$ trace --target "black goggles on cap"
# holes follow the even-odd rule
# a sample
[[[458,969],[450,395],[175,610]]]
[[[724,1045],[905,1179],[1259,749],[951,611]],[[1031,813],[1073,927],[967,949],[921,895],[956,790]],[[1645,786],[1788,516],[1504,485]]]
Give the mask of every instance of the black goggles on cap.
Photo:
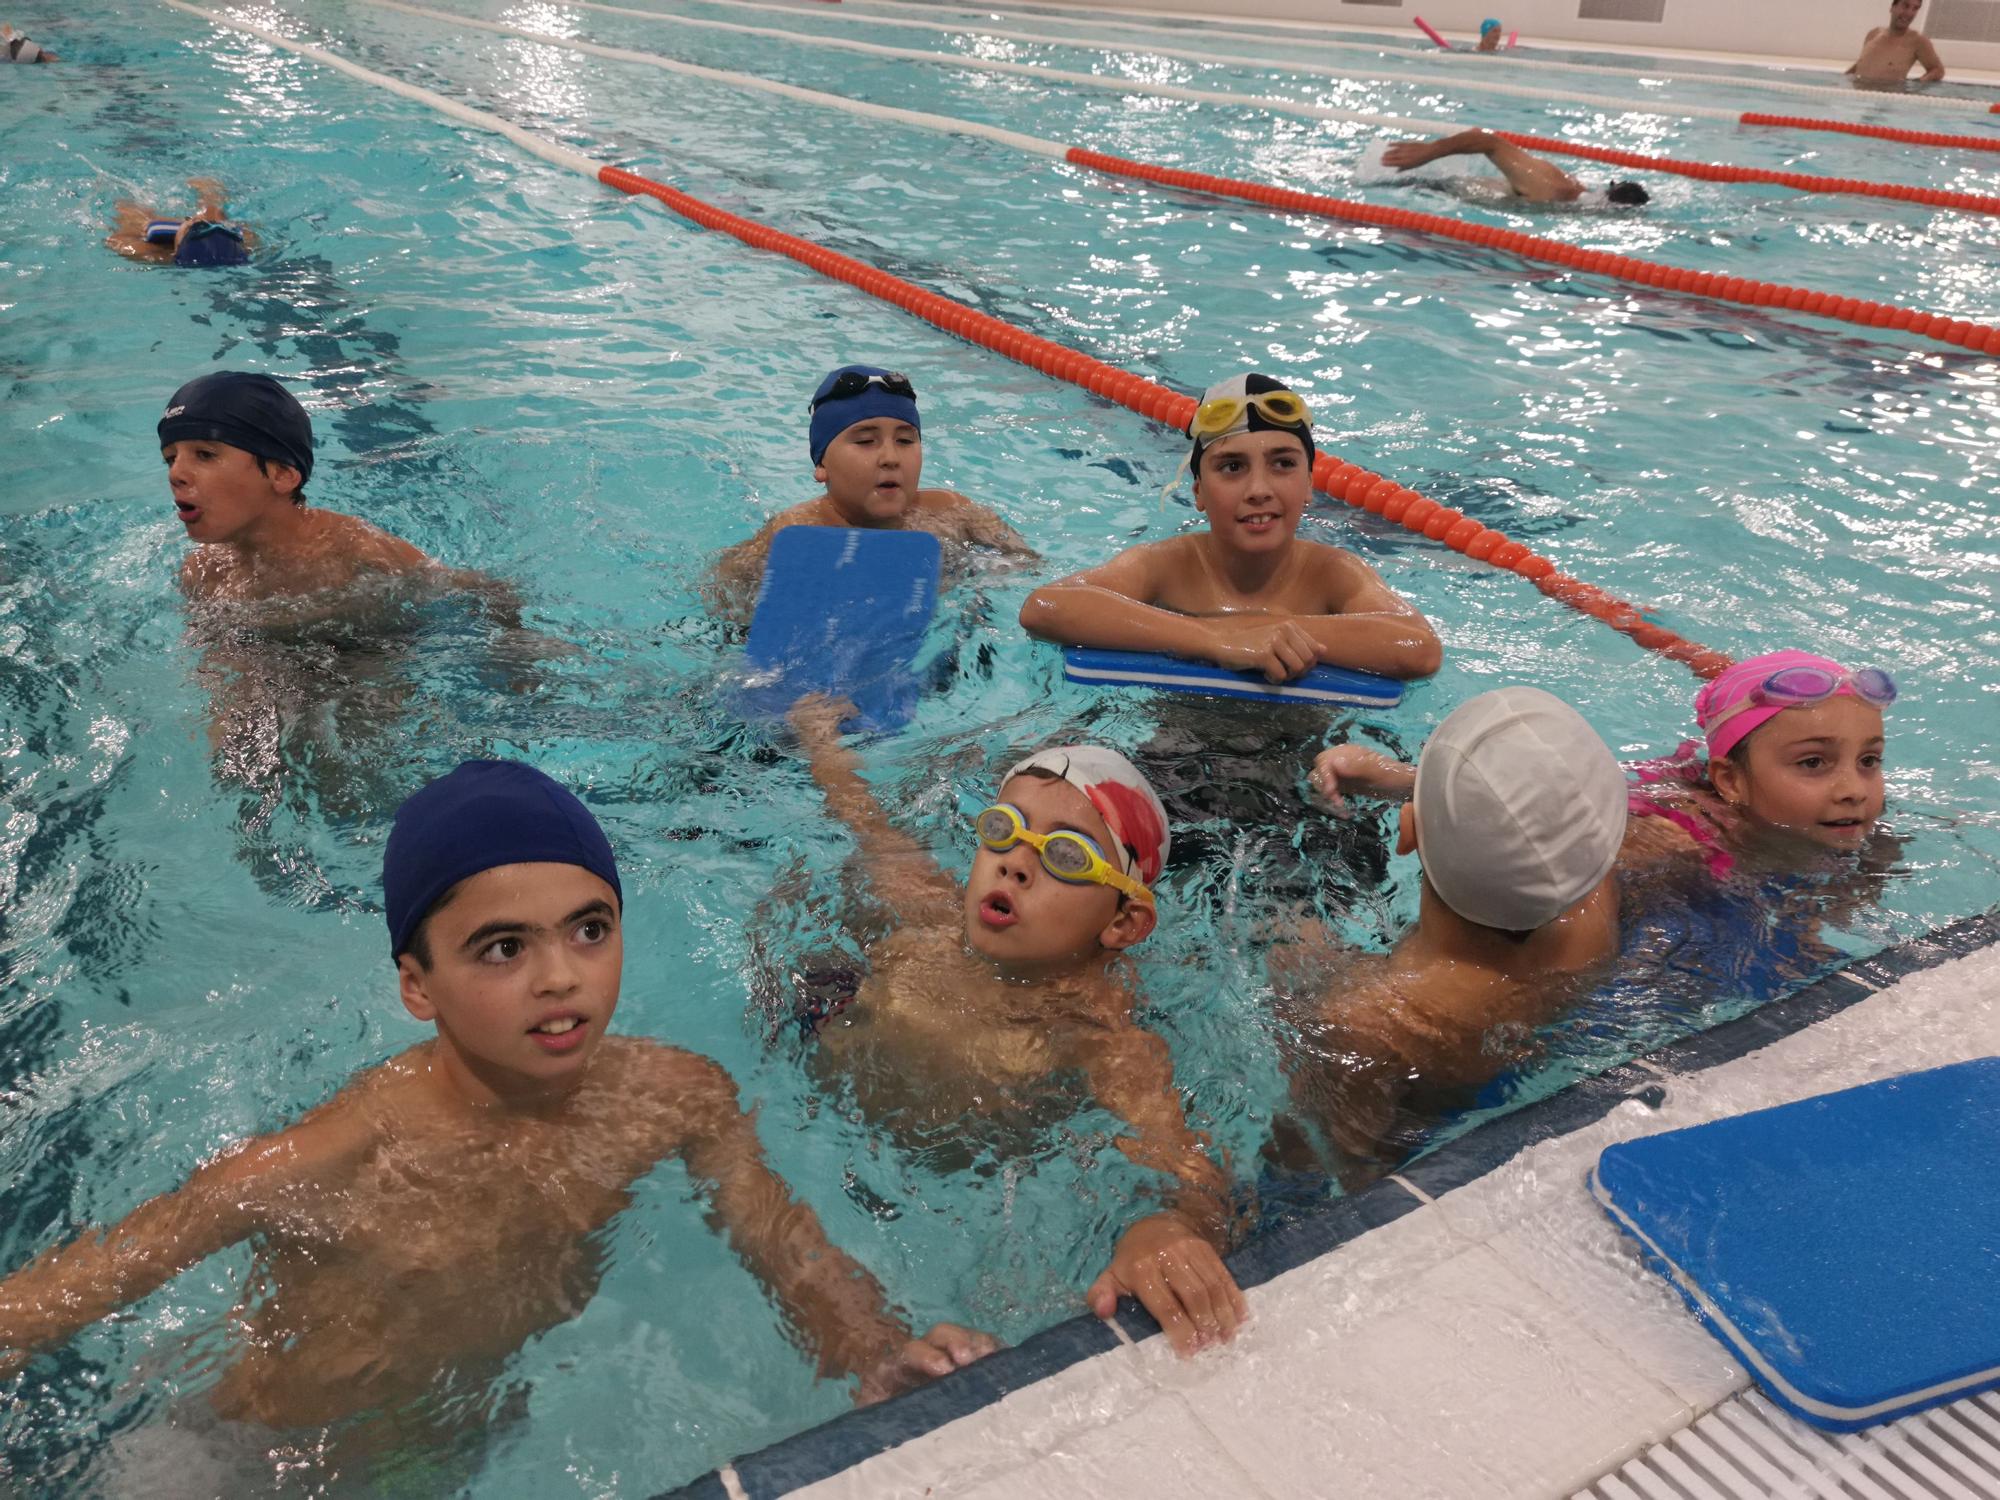
[[[809,404],[809,411],[817,411],[820,406],[830,402],[855,398],[862,394],[872,385],[878,385],[891,394],[912,400],[916,400],[916,393],[908,376],[902,373],[868,374],[850,370],[842,372],[823,393],[817,394]]]

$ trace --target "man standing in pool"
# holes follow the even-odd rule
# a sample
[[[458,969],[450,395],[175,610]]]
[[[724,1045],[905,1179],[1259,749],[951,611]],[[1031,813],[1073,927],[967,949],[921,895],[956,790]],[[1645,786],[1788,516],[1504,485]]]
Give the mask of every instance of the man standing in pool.
[[[747,619],[752,612],[773,536],[788,526],[925,530],[944,543],[947,577],[962,570],[965,550],[984,546],[1010,558],[1032,559],[1035,554],[1025,541],[992,511],[956,491],[919,488],[924,446],[915,392],[908,376],[862,364],[833,370],[822,380],[810,402],[809,450],[815,479],[826,487],[821,496],[785,510],[765,524],[753,537],[724,551],[713,568],[708,591],[715,609],[736,619]]]
[[[872,1401],[975,1361],[996,1347],[988,1336],[943,1323],[916,1339],[866,1271],[828,1242],[818,1220],[770,1169],[729,1076],[712,1061],[670,1046],[606,1034],[620,995],[625,910],[614,854],[595,818],[568,789],[519,762],[469,762],[420,790],[400,807],[384,853],[383,884],[390,946],[405,1010],[438,1034],[365,1072],[294,1125],[226,1151],[116,1226],[49,1251],[0,1284],[0,1368],[15,1366],[232,1244],[256,1247],[255,1291],[236,1312],[242,1347],[207,1393],[219,1416],[258,1428],[209,1434],[221,1457],[248,1448],[269,1468],[257,1429],[282,1429],[328,1466],[363,1463],[379,1442],[407,1442],[411,1426],[485,1420],[487,1402],[437,1397],[479,1390],[526,1340],[581,1313],[603,1274],[601,1230],[630,1203],[633,1185],[665,1158],[679,1158],[722,1232],[826,1377],[856,1380],[856,1400]]]
[[[1296,536],[1310,495],[1314,450],[1308,409],[1302,399],[1271,377],[1251,373],[1220,383],[1205,393],[1191,427],[1195,503],[1208,520],[1207,531],[1134,546],[1110,562],[1044,586],[1029,595],[1019,622],[1034,636],[1067,645],[1155,652],[1261,672],[1272,683],[1290,682],[1321,663],[1405,679],[1433,674],[1440,663],[1440,642],[1422,615],[1388,588],[1370,566],[1346,550]]]
[[[1944,65],[1930,40],[1913,26],[1923,0],[1891,0],[1889,26],[1869,30],[1860,55],[1847,71],[1859,85],[1903,86],[1913,66],[1922,65],[1925,70],[1918,81],[1927,84],[1941,81],[1945,75]]]
[[[1338,745],[1320,754],[1310,780],[1334,808],[1355,793],[1399,800],[1398,853],[1419,855],[1421,895],[1417,924],[1385,955],[1341,948],[1314,926],[1270,957],[1273,985],[1298,1026],[1299,1047],[1289,1066],[1296,1117],[1274,1130],[1280,1157],[1293,1165],[1317,1156],[1332,1163],[1349,1187],[1396,1167],[1407,1150],[1408,1125],[1467,1102],[1506,1066],[1534,1029],[1560,1013],[1618,950],[1620,905],[1616,873],[1627,823],[1628,784],[1609,748],[1574,709],[1539,688],[1513,687],[1482,694],[1457,708],[1433,733],[1414,768],[1359,746]],[[1299,1124],[1317,1127],[1325,1149],[1310,1148]]]

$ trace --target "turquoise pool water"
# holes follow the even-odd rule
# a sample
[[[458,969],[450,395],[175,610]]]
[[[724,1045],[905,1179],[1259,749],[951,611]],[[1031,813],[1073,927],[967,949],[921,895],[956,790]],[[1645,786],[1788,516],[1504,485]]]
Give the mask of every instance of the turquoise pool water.
[[[928,479],[988,500],[1044,551],[1041,569],[979,576],[947,599],[938,636],[955,669],[905,734],[866,749],[877,785],[948,858],[962,857],[955,822],[1020,746],[1087,733],[1129,747],[1230,733],[1245,744],[1164,763],[1267,807],[1304,766],[1305,745],[1257,752],[1260,729],[1079,691],[1013,623],[1033,582],[1193,523],[1184,494],[1160,503],[1182,444],[1140,418],[969,347],[864,296],[570,176],[409,103],[162,6],[111,4],[13,14],[67,60],[5,79],[0,244],[0,642],[5,711],[0,998],[0,1265],[124,1212],[230,1141],[275,1126],[421,1034],[395,1003],[376,904],[381,840],[399,797],[468,754],[519,754],[588,789],[622,856],[631,921],[622,1027],[713,1054],[736,1075],[779,1170],[920,1322],[952,1315],[1018,1338],[1072,1312],[1141,1185],[1091,1110],[1012,1145],[898,1146],[854,1121],[808,1074],[776,969],[822,946],[846,848],[794,760],[728,711],[729,645],[695,595],[706,556],[812,490],[803,437],[806,393],[826,367],[859,358],[908,369],[925,398]],[[1152,191],[1011,153],[338,0],[305,0],[241,13],[836,248],[1183,391],[1249,365],[1288,375],[1313,400],[1324,445],[1475,515],[1706,644],[1740,655],[1805,640],[1897,671],[1889,824],[1905,841],[1896,870],[1838,940],[1855,952],[1991,904],[1996,882],[2000,403],[1993,361],[1905,337],[1647,293],[1474,251]],[[818,1383],[668,1166],[605,1235],[606,1280],[587,1310],[516,1357],[471,1492],[492,1497],[650,1493],[843,1409],[844,1393]],[[363,635],[308,629],[250,652],[248,706],[218,756],[211,685],[173,580],[183,545],[158,465],[152,424],[176,384],[213,366],[274,371],[307,398],[321,437],[314,500],[365,515],[448,561],[518,581],[535,628],[584,648],[526,675],[504,665],[475,616],[438,605]],[[1366,129],[1074,89],[570,9],[459,2],[458,10],[1183,165],[1339,191]],[[1989,320],[2000,315],[1994,220],[1662,177],[1645,216],[1497,214],[1398,188],[1371,196],[1666,260]],[[1464,696],[1507,680],[1539,681],[1574,701],[1624,756],[1669,749],[1687,727],[1687,671],[1433,544],[1330,507],[1309,527],[1363,553],[1439,624],[1448,660],[1395,714],[1349,727],[1408,751]],[[1141,972],[1194,1115],[1247,1175],[1281,1089],[1261,956],[1271,917],[1301,892],[1286,836],[1191,835]],[[1996,192],[1993,161],[1401,85],[1041,45],[694,5],[687,14],[1600,140],[1679,155]],[[249,1257],[214,1259],[32,1370],[1,1422],[15,1470],[85,1494],[210,1376]],[[252,272],[181,276],[125,264],[96,245],[121,192],[168,203],[196,173],[220,176],[266,243]],[[1553,1032],[1523,1098],[1745,1004],[1752,982],[1728,972],[1618,993]],[[1415,909],[1411,866],[1381,872],[1367,824],[1308,895],[1353,936],[1378,942]],[[1842,113],[1971,134],[1991,128],[1871,98]],[[1669,86],[1680,103],[1758,105],[1722,81]]]

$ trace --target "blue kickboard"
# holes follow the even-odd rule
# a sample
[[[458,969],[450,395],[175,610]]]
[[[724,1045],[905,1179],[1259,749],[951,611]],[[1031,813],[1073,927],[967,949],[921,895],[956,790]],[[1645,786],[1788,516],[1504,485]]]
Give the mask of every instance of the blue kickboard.
[[[937,537],[925,532],[794,526],[778,531],[773,540],[745,648],[750,671],[742,696],[748,710],[780,715],[805,694],[820,692],[848,697],[855,705],[865,728],[899,728],[914,713],[921,685],[913,670],[936,606],[942,553]]]
[[[1099,686],[1135,686],[1161,690],[1273,702],[1360,706],[1386,708],[1400,704],[1404,685],[1398,680],[1336,667],[1318,666],[1292,682],[1272,684],[1256,671],[1242,671],[1154,653],[1110,651],[1072,646],[1064,650],[1065,676],[1071,682]]]
[[[1599,1155],[1590,1188],[1613,1222],[1639,1243],[1710,1330],[1737,1354],[1772,1399],[1814,1427],[1850,1432],[2000,1385],[2000,1056],[1902,1076],[1704,1125],[1613,1145]]]

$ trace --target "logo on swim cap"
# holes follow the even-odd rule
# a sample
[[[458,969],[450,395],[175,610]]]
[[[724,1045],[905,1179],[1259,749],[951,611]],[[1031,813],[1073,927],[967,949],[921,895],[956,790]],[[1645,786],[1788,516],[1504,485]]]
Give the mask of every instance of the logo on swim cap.
[[[163,420],[173,418],[181,415],[185,411],[185,406],[172,406],[164,413]]]

